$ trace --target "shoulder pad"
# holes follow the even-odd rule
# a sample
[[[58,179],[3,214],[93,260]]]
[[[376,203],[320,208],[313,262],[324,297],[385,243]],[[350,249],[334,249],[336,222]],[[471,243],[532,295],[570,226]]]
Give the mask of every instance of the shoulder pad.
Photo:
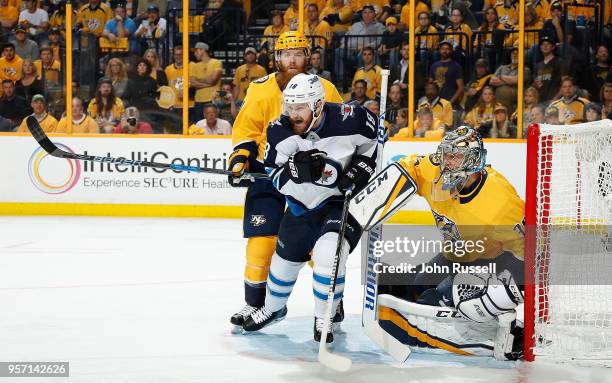
[[[436,166],[439,166],[441,162],[441,161],[440,157],[438,153],[433,153],[429,155],[429,159],[432,164]],[[424,156],[421,156],[421,160],[422,158]],[[419,160],[420,162],[420,159]]]
[[[269,79],[269,75],[267,75],[265,76],[252,81],[253,83],[260,84],[265,82]]]

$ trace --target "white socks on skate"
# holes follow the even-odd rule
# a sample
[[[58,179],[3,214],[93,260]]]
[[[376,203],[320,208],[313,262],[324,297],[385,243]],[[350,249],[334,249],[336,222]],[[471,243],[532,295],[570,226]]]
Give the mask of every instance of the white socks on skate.
[[[338,233],[333,232],[329,232],[321,236],[314,246],[312,259],[314,263],[313,270],[313,292],[315,299],[315,316],[319,318],[324,318],[326,303],[332,276],[332,271],[335,255],[337,243]],[[339,264],[332,313],[335,313],[339,302],[342,297],[345,284],[345,279],[346,263],[349,252],[349,243],[344,239],[341,259]]]

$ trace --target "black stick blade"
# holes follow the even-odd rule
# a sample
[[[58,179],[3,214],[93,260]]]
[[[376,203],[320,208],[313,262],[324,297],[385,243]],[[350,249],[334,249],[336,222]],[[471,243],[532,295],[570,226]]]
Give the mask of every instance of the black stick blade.
[[[34,116],[31,115],[26,118],[26,123],[32,135],[43,149],[51,155],[55,155],[57,150],[60,150],[56,145],[51,142]]]

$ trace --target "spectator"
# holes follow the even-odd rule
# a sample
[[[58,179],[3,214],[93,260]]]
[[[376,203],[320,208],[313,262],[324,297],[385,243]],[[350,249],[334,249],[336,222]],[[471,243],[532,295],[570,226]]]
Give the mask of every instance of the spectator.
[[[539,104],[539,95],[537,90],[533,87],[530,87],[524,90],[523,116],[523,129],[526,129],[530,123],[531,113],[532,108],[533,108]],[[516,124],[518,119],[518,111],[515,111],[510,119]],[[544,110],[542,110],[542,118],[544,115]],[[526,137],[524,133],[522,137]]]
[[[54,60],[57,60],[61,62],[60,52],[63,48],[62,49],[61,36],[60,31],[56,28],[51,28],[51,29],[48,36],[49,40],[49,42],[48,46],[52,49],[53,55]]]
[[[397,27],[397,21],[395,17],[388,17],[385,22],[386,28],[387,28],[383,33],[381,44],[378,49],[380,56],[382,66],[389,67],[398,63],[399,61],[399,52],[403,37],[402,32]]]
[[[559,58],[556,57],[554,53],[554,44],[552,40],[549,36],[545,35],[541,37],[540,46],[540,50],[543,56],[543,60],[537,63],[535,69],[535,76],[533,86],[539,91],[541,100],[544,101],[549,101],[554,99],[558,94],[562,76],[565,75],[565,69]]]
[[[93,133],[100,133],[100,129],[97,123],[89,116],[84,111],[83,101],[77,97],[72,98],[72,134]],[[61,133],[68,133],[68,126],[67,117],[64,115],[59,122],[57,127],[56,132]]]
[[[574,36],[575,24],[568,20],[567,23],[564,23],[563,16],[563,7],[560,1],[553,1],[550,5],[550,18],[545,21],[543,25],[542,37],[546,36],[550,38],[553,42],[561,44],[569,42],[564,35],[564,29],[567,28],[568,36]]]
[[[511,26],[518,25],[518,0],[503,0],[501,1],[497,1],[494,7],[496,11],[499,18],[499,23],[503,25]]]
[[[90,102],[88,106],[88,113],[97,123],[101,129],[108,125],[114,126],[121,118],[125,110],[124,105],[121,99],[115,95],[111,79],[104,77],[99,80],[95,96]]]
[[[379,36],[385,31],[385,27],[375,19],[375,13],[374,6],[370,5],[365,5],[362,9],[362,20],[353,24],[346,33],[347,38],[342,40],[340,47],[336,48],[336,74],[338,79],[343,79],[345,71],[349,71],[357,65],[358,55],[365,46],[375,49],[380,45],[380,37],[372,37]]]
[[[550,18],[550,3],[558,0],[527,0],[526,7],[533,8],[539,20],[544,20]]]
[[[138,21],[143,21],[149,17],[149,8],[153,5],[157,6],[160,15],[166,15],[167,6],[169,2],[166,0],[133,0],[133,10],[132,15],[128,15],[134,19],[134,13],[136,14],[135,19]]]
[[[0,80],[8,79],[14,82],[18,81],[21,77],[21,70],[23,61],[20,57],[16,55],[15,50],[15,46],[11,43],[7,43],[3,45],[2,53],[2,57],[0,57]]]
[[[163,86],[168,85],[168,81],[166,75],[164,71],[160,66],[160,60],[157,51],[151,48],[146,50],[144,55],[144,59],[148,61],[151,66],[151,77],[156,81],[158,86]]]
[[[440,97],[441,97],[447,100],[453,105],[457,105],[463,96],[464,90],[464,81],[461,66],[451,58],[452,52],[452,45],[447,41],[441,41],[439,48],[439,52],[441,57],[439,61],[433,63],[431,67],[430,74],[432,81],[435,81],[440,89]]]
[[[297,30],[299,25],[298,14],[299,16],[299,9],[298,0],[290,0],[290,5],[285,11],[283,17],[283,21],[286,26],[291,30]],[[273,48],[268,48],[271,50]]]
[[[0,0],[0,35],[9,32],[17,23],[19,17],[17,8],[9,4],[9,0]]]
[[[21,79],[15,84],[15,94],[25,99],[27,103],[30,103],[33,95],[44,93],[44,84],[40,76],[38,76],[36,67],[31,59],[23,60],[22,69],[21,73],[22,73]]]
[[[551,103],[550,107],[556,107],[558,111],[559,120],[561,124],[574,124],[579,122],[583,119],[585,105],[589,103],[589,100],[579,97],[575,84],[574,79],[568,76],[563,79],[561,85],[561,98]]]
[[[536,123],[541,124],[546,123],[545,116],[545,108],[542,104],[537,104],[532,107],[530,112],[529,115],[529,124],[534,123]],[[523,137],[527,136],[527,132],[528,124],[524,124],[523,127]]]
[[[605,118],[612,119],[612,82],[605,82],[600,91],[600,96],[602,107],[602,114]]]
[[[189,129],[189,134],[192,135],[231,135],[231,131],[232,127],[228,121],[218,118],[218,111],[216,106],[212,104],[207,104],[204,108],[204,119],[199,121]]]
[[[491,86],[484,86],[481,96],[477,105],[467,113],[464,119],[464,123],[471,126],[478,131],[481,125],[494,119],[494,111],[498,104],[496,101],[493,89]]]
[[[588,90],[594,100],[601,101],[599,98],[599,91],[603,85],[608,74],[612,68],[610,64],[609,49],[604,45],[597,46],[595,57],[595,64],[590,66],[588,78]]]
[[[23,59],[28,59],[35,60],[39,59],[39,48],[38,44],[34,41],[28,38],[24,27],[19,26],[15,28],[14,33],[15,38],[14,39],[15,51],[18,56]]]
[[[325,20],[321,21],[319,18],[319,9],[317,4],[311,3],[306,6],[307,19],[304,23],[304,35],[309,36],[321,36],[321,37],[312,39],[312,44],[315,49],[319,48],[326,49],[331,43],[332,36],[333,32],[329,24]]]
[[[136,107],[140,110],[148,111],[156,109],[157,105],[155,100],[158,86],[156,81],[151,76],[151,66],[149,62],[143,58],[141,58],[137,61],[135,70],[133,74],[128,76],[128,85],[123,97],[130,105]]]
[[[226,120],[233,125],[234,122],[239,110],[233,95],[234,93],[234,87],[232,82],[228,80],[223,81],[221,86],[221,90],[217,92],[213,101],[218,110],[220,118]]]
[[[477,56],[485,57],[492,67],[496,67],[501,53],[505,36],[505,28],[499,21],[497,12],[495,8],[491,7],[485,11],[485,18],[478,30],[478,34],[474,40],[474,49]]]
[[[584,112],[583,119],[586,122],[591,122],[598,121],[602,119],[602,108],[600,104],[591,102],[587,104],[584,108]]]
[[[404,29],[409,30],[411,24],[417,24],[415,23],[411,23],[409,17],[410,13],[410,3],[408,0],[402,7],[400,13],[400,20],[401,28]],[[417,21],[418,17],[423,13],[430,14],[430,8],[428,4],[420,0],[417,0],[415,6],[414,21]]]
[[[419,108],[423,107],[423,104],[427,104],[436,118],[443,122],[447,127],[453,127],[453,111],[451,103],[439,96],[439,88],[436,82],[430,82],[425,85],[425,96],[418,101]]]
[[[375,8],[371,5],[365,5],[362,9],[362,20],[353,24],[345,35],[353,36],[382,35],[386,28],[379,22],[375,19]],[[363,37],[361,38],[352,38],[348,40],[348,48],[354,52],[360,51],[367,46],[374,48],[378,47],[380,43],[380,37]]]
[[[89,0],[89,2],[81,7],[78,12],[77,22],[77,26],[83,33],[90,33],[96,37],[100,37],[101,36],[108,21],[112,19],[113,15],[109,7],[100,0]]]
[[[506,107],[498,103],[494,110],[494,119],[482,124],[478,130],[483,138],[516,138],[517,134],[516,127],[509,119]]]
[[[65,37],[65,33],[66,27],[65,23],[66,17],[66,4],[64,1],[60,1],[55,11],[52,12],[49,21],[51,31],[56,30],[60,36]],[[78,11],[78,7],[75,3],[72,8],[72,26],[74,31],[77,24],[79,18]]]
[[[543,21],[539,17],[536,9],[532,6],[526,6],[525,9],[525,27],[524,25],[525,30],[531,30],[534,32],[525,32],[525,49],[530,51],[534,48],[536,48],[540,39],[540,34],[539,30],[543,30]],[[537,1],[534,7],[542,6],[542,1]],[[526,61],[530,62],[530,57],[526,57]],[[515,35],[516,40],[518,41],[518,39]]]
[[[107,21],[101,36],[107,38],[112,43],[116,43],[120,39],[124,38],[128,40],[129,47],[132,52],[138,51],[137,47],[133,39],[136,28],[135,22],[128,17],[127,16],[125,4],[121,3],[116,3],[114,10],[114,17]]]
[[[385,115],[385,120],[391,124],[393,124],[396,122],[398,111],[406,107],[406,103],[402,99],[401,94],[401,90],[400,85],[396,83],[390,86],[388,92],[388,101],[387,109]]]
[[[367,88],[367,84],[366,80],[362,79],[357,79],[359,80],[354,81],[352,88],[352,95],[351,102],[355,102],[363,106],[367,100],[371,100],[367,97],[366,92]]]
[[[288,26],[283,24],[282,14],[280,10],[275,10],[272,14],[272,24],[267,26],[263,32],[264,38],[262,38],[260,43],[261,47],[265,47],[269,51],[274,51],[274,47],[275,39],[283,33],[290,30]]]
[[[106,68],[105,77],[109,78],[112,82],[113,89],[116,97],[123,97],[126,91],[128,84],[128,76],[126,66],[123,61],[119,58],[114,57],[110,59]]]
[[[443,123],[439,120],[434,118],[432,111],[427,107],[423,107],[418,110],[417,114],[417,118],[414,122],[414,137],[421,138],[432,138],[441,139],[444,133],[445,127]]]
[[[429,12],[421,12],[418,16],[418,21],[419,25],[415,28],[415,35],[417,47],[417,54],[420,60],[428,66],[432,59],[434,50],[439,44],[438,30],[431,24]]]
[[[481,97],[482,91],[485,86],[489,85],[492,76],[490,73],[486,60],[481,58],[475,61],[475,77],[473,81],[468,84],[466,88],[467,88],[465,100],[465,109],[470,110],[477,104]]]
[[[380,106],[377,100],[367,100],[363,105],[363,107],[367,109],[373,113],[377,116],[380,114]]]
[[[375,64],[374,48],[366,47],[362,51],[362,55],[364,66],[358,69],[353,76],[353,85],[357,79],[364,79],[368,86],[366,92],[367,98],[374,99],[379,96],[381,81],[381,74],[382,68]]]
[[[58,122],[55,117],[48,113],[46,109],[46,101],[44,95],[38,94],[33,96],[30,104],[33,111],[33,115],[37,120],[40,126],[44,132],[49,133],[55,132],[57,127]],[[18,132],[29,132],[26,122],[25,117],[21,123],[17,131]]]
[[[546,124],[557,125],[564,125],[560,122],[559,117],[559,111],[556,107],[552,106],[549,106],[546,110],[545,115],[545,120]]]
[[[495,88],[495,94],[498,101],[505,105],[508,109],[513,109],[517,103],[518,87],[518,68],[519,52],[518,47],[514,46],[511,51],[511,63],[506,65],[501,65],[495,72],[489,83]],[[531,70],[525,65],[523,73],[524,84],[531,84]]]
[[[167,23],[166,19],[160,16],[160,10],[157,4],[149,4],[147,11],[147,18],[142,21],[135,33],[135,38],[145,39],[142,45],[147,48],[157,48],[157,42],[161,40],[165,35],[167,30]]]
[[[49,46],[45,46],[40,49],[40,59],[34,62],[38,73],[40,73],[42,78],[47,86],[60,86],[60,79],[61,65],[58,60],[54,60],[53,55],[53,51]]]
[[[331,75],[329,71],[323,69],[322,62],[321,52],[318,50],[316,50],[311,53],[310,60],[310,64],[311,68],[309,69],[307,73],[317,75],[331,82]]]
[[[26,29],[30,35],[37,38],[45,33],[49,28],[49,18],[48,14],[45,10],[38,8],[38,0],[24,0],[25,9],[20,12],[19,21],[20,26]]]
[[[140,120],[140,112],[136,107],[132,106],[126,109],[124,116],[122,116],[121,120],[116,126],[113,132],[115,134],[152,134],[153,132],[152,126],[148,123]]]
[[[21,122],[31,111],[25,99],[15,94],[15,86],[12,80],[8,79],[2,80],[3,95],[0,99],[0,116],[1,116],[11,121],[11,130],[20,125]]]
[[[183,78],[183,47],[179,45],[173,47],[172,56],[174,62],[166,67],[164,71],[168,80],[168,84],[173,90],[175,94],[175,102],[174,109],[180,111],[183,106],[182,102],[183,96],[183,87],[184,83]],[[193,107],[193,100],[189,100],[190,107]]]
[[[257,53],[255,49],[251,47],[246,47],[244,54],[245,63],[238,67],[235,72],[233,81],[234,87],[234,93],[233,97],[240,102],[242,102],[246,96],[247,90],[251,82],[259,78],[266,76],[267,73],[265,68],[256,63]]]
[[[344,0],[332,0],[331,2],[327,2],[327,6],[321,10],[319,17],[322,20],[326,21],[332,29],[332,33],[345,32],[350,28],[352,20],[353,12],[350,6],[344,4]]]
[[[212,102],[212,99],[215,93],[220,87],[220,80],[223,69],[223,65],[221,61],[211,58],[208,52],[209,48],[207,44],[199,41],[195,46],[194,54],[196,58],[197,62],[189,63],[189,88],[196,88],[195,99],[195,105],[192,118],[196,118],[203,115],[203,110],[204,104]]]
[[[469,52],[468,47],[472,37],[472,29],[464,21],[464,14],[462,10],[458,8],[452,8],[450,19],[451,22],[444,31],[446,40],[451,44],[453,49],[466,55]]]
[[[389,83],[394,84],[399,84],[401,92],[402,101],[407,104],[408,99],[409,63],[409,52],[410,48],[408,43],[403,43],[400,50],[401,59],[397,65],[391,66],[390,70]],[[425,71],[422,62],[416,60],[415,65],[414,85],[413,90],[415,99],[419,99],[424,95],[425,75]]]
[[[389,137],[396,137],[400,130],[406,127],[407,127],[408,114],[408,110],[407,108],[403,108],[398,111],[395,121],[388,129],[388,133]]]

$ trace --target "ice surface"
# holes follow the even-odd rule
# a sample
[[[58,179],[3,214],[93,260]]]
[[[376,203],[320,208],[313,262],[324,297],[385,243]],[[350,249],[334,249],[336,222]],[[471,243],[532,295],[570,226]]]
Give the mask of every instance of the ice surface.
[[[29,382],[143,383],[224,382],[352,382],[418,382],[422,383],[495,382],[505,383],[570,382],[612,382],[612,370],[539,363],[527,364],[495,361],[490,358],[445,357],[414,353],[405,365],[399,366],[369,341],[360,331],[361,286],[359,279],[359,258],[355,252],[349,260],[345,298],[346,319],[333,350],[354,359],[349,373],[341,374],[326,370],[316,362],[316,346],[312,339],[313,304],[310,269],[305,266],[291,296],[287,319],[256,334],[244,336],[230,334],[229,316],[243,305],[242,279],[245,241],[241,237],[241,223],[237,220],[52,217],[0,217],[0,361],[70,361],[70,378],[25,379]],[[0,378],[1,382],[26,381],[22,379]]]

